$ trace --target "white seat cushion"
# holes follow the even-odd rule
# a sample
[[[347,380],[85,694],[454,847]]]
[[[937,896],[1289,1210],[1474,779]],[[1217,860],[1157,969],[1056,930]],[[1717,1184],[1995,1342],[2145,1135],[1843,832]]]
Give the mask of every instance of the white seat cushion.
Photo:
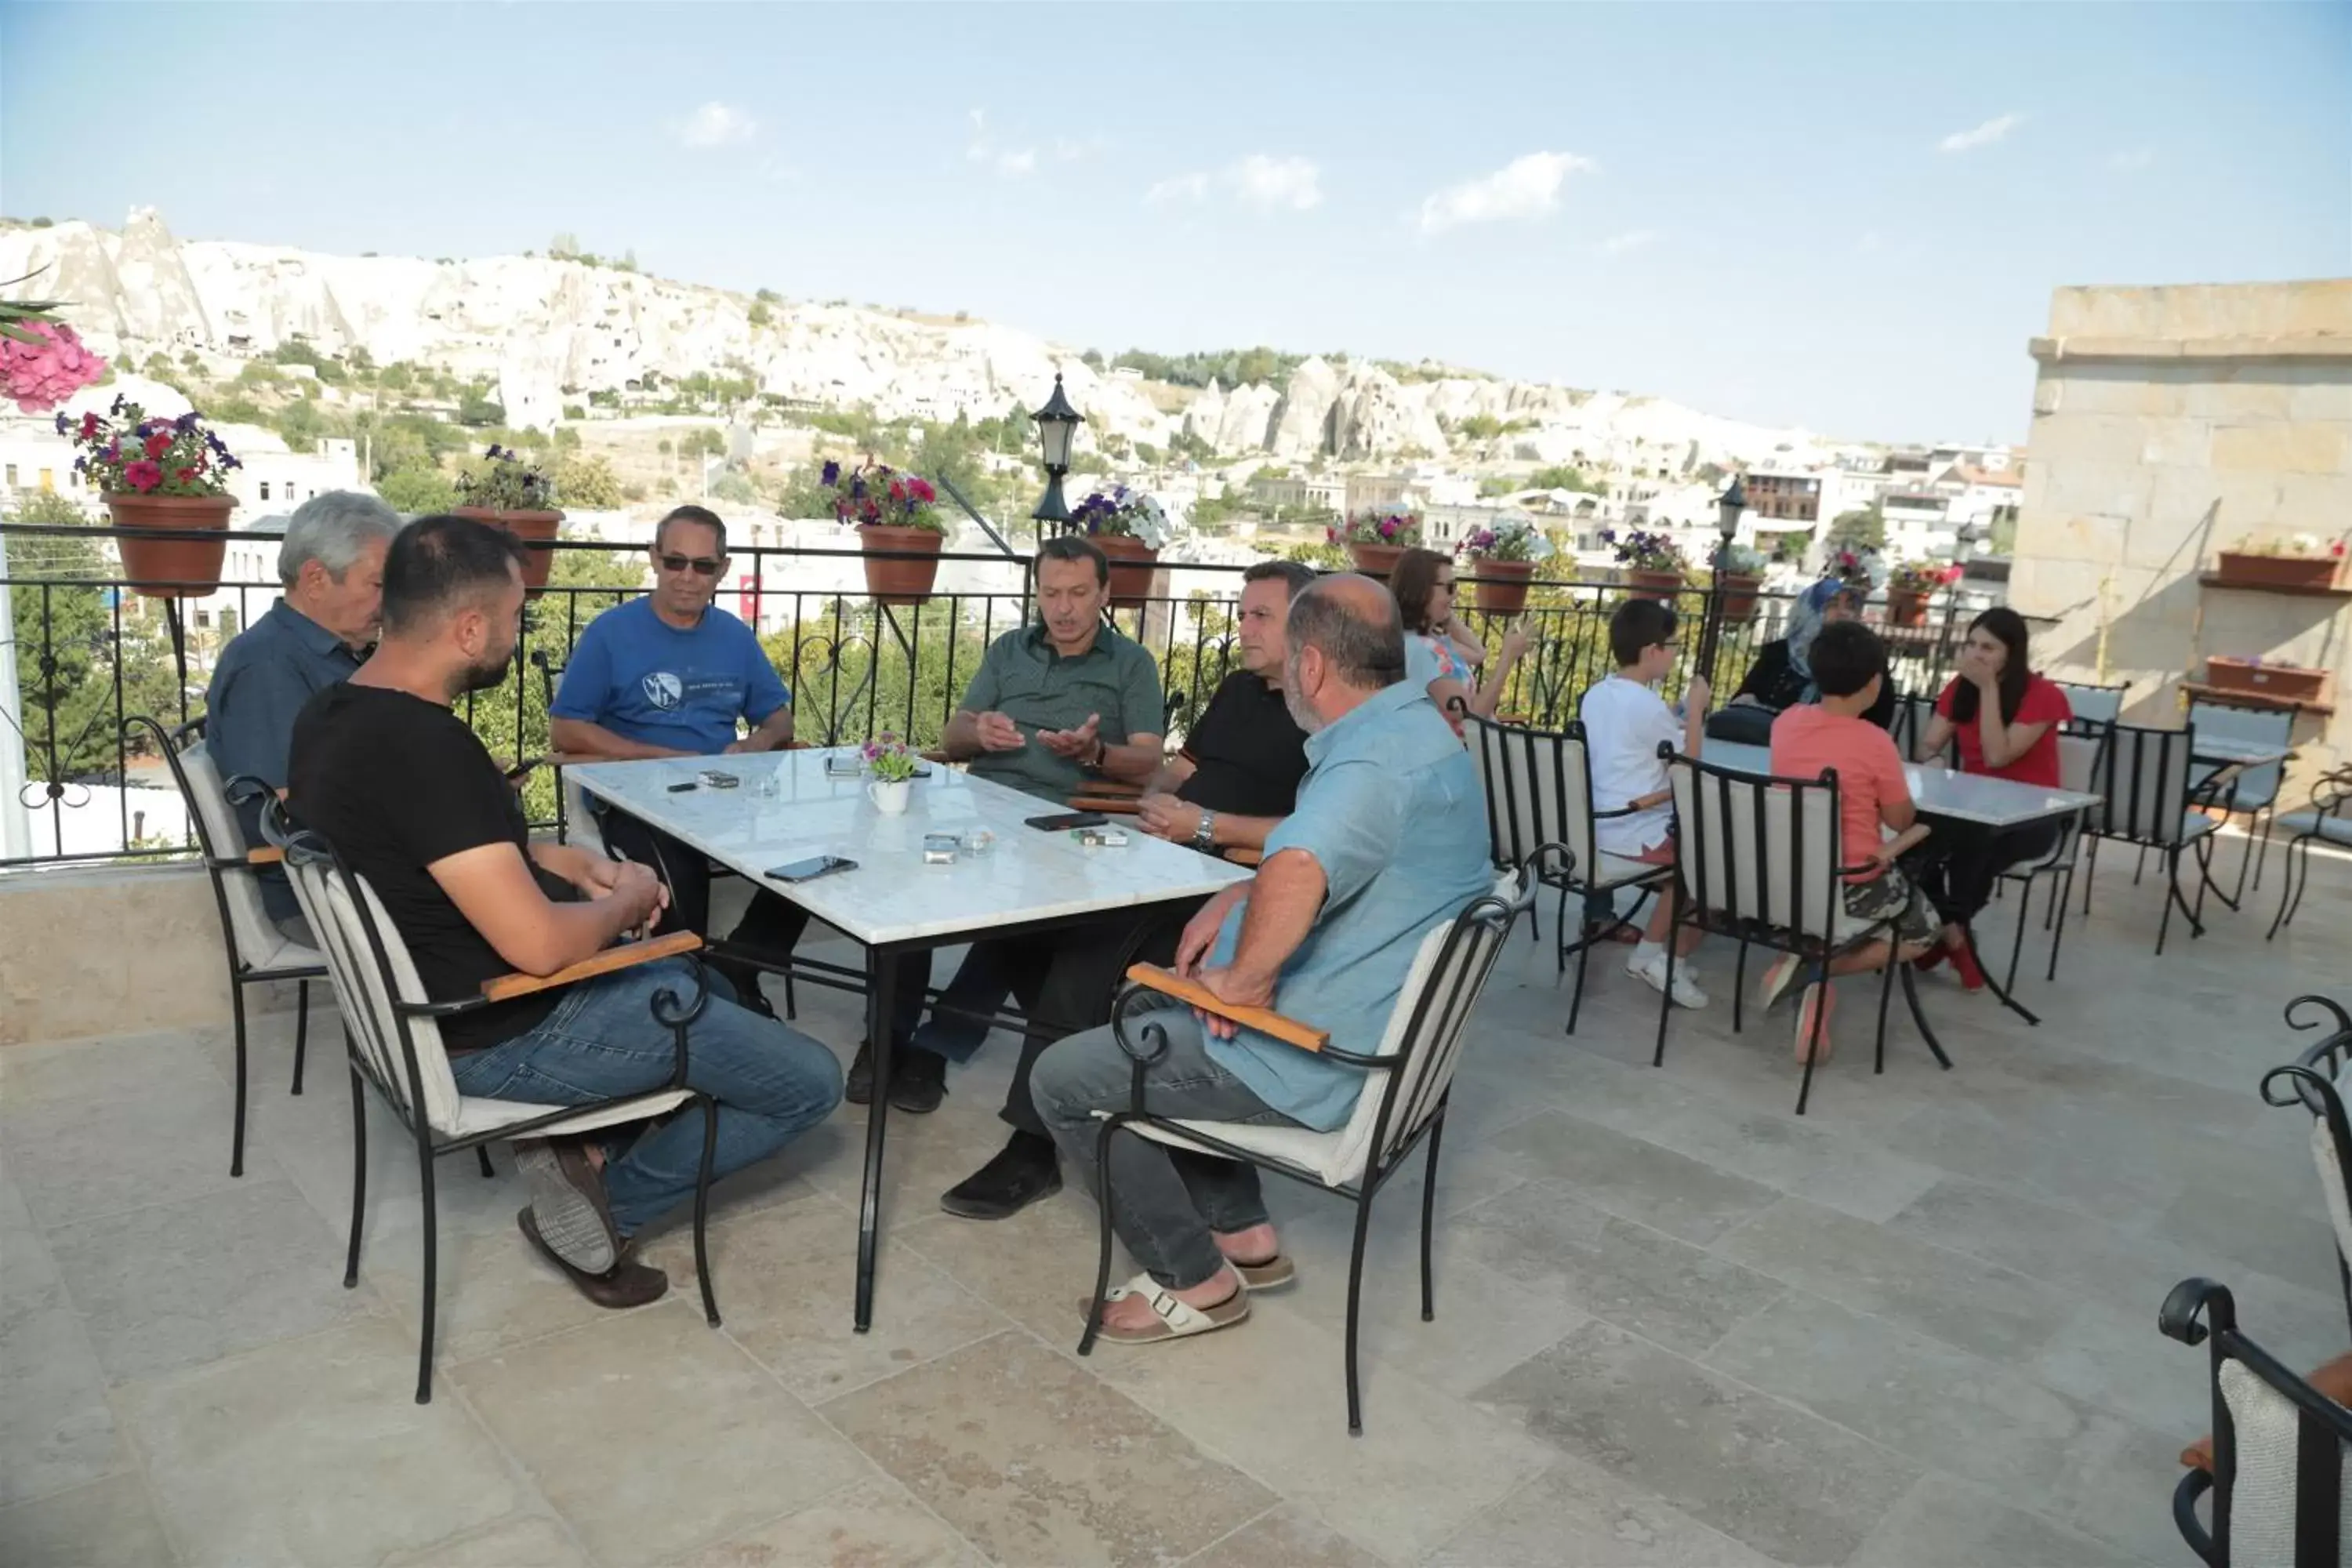
[[[640,1121],[664,1114],[688,1100],[689,1095],[684,1090],[664,1090],[569,1118],[535,1130],[528,1136],[538,1137],[579,1133],[607,1126]],[[460,1097],[457,1116],[452,1123],[435,1122],[435,1131],[454,1137],[472,1136],[560,1110],[562,1107],[475,1097]]]
[[[293,941],[275,932],[273,926],[274,944],[267,952],[257,954],[240,945],[239,956],[254,970],[277,970],[300,968],[325,968],[325,956],[320,950]]]
[[[1173,1124],[1290,1166],[1332,1187],[1353,1182],[1362,1172],[1369,1140],[1357,1140],[1350,1157],[1341,1158],[1341,1144],[1347,1141],[1347,1128],[1323,1132],[1299,1127],[1263,1126],[1233,1122],[1182,1121]],[[1220,1152],[1186,1137],[1166,1126],[1129,1123],[1130,1130],[1161,1143],[1222,1157]]]
[[[1602,890],[1670,875],[1673,868],[1645,862],[1634,858],[1601,851],[1598,856],[1597,875],[1588,875],[1585,884],[1596,890]]]
[[[2187,843],[2217,831],[2221,823],[2216,819],[2196,812],[2184,814],[2181,831],[2181,842]]]
[[[2311,809],[2282,815],[2277,819],[2277,827],[2292,836],[2313,834],[2327,842],[2352,846],[2352,818],[2333,815],[2323,816]]]

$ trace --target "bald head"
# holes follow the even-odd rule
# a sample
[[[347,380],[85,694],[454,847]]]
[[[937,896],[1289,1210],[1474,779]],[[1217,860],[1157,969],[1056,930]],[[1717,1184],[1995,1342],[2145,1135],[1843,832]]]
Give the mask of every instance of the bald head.
[[[1321,729],[1377,691],[1402,679],[1405,667],[1402,624],[1394,597],[1377,582],[1357,574],[1325,575],[1301,592],[1291,603],[1286,630],[1289,651],[1286,675],[1286,697],[1295,719],[1309,731]]]

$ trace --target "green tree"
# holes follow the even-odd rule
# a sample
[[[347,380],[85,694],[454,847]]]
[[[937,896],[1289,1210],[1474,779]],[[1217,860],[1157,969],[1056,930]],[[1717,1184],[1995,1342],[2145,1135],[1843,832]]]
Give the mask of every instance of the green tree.
[[[625,498],[619,480],[605,458],[565,455],[555,463],[552,477],[559,505],[587,510],[611,510],[623,506]]]
[[[1882,549],[1885,543],[1885,533],[1882,505],[1874,500],[1868,507],[1842,512],[1831,524],[1826,542],[1832,547]]]
[[[160,602],[99,587],[65,585],[119,576],[94,536],[14,537],[5,546],[18,682],[17,701],[30,779],[60,783],[113,771],[120,719],[144,712],[170,726],[180,721],[184,699]],[[88,528],[88,520],[66,497],[43,491],[28,497],[16,508],[9,521],[27,526]],[[122,689],[118,709],[115,687],[119,668]]]
[[[374,483],[379,496],[397,511],[417,514],[446,511],[457,503],[457,493],[450,478],[434,467],[406,467],[378,478]]]
[[[724,456],[727,448],[727,439],[717,430],[706,427],[690,431],[681,440],[678,449],[682,456],[691,458]]]
[[[1505,424],[1498,416],[1484,414],[1476,414],[1465,418],[1456,426],[1456,433],[1469,440],[1483,441],[1497,438],[1505,430]]]
[[[1606,488],[1601,482],[1590,479],[1572,465],[1559,465],[1538,469],[1527,478],[1524,488],[1549,489],[1556,489],[1586,493],[1602,493]]]
[[[468,394],[460,402],[457,416],[458,424],[472,426],[502,426],[506,414],[503,405],[491,398],[478,394]]]
[[[772,324],[772,316],[767,304],[761,300],[755,300],[747,312],[747,323],[754,329],[764,329]]]

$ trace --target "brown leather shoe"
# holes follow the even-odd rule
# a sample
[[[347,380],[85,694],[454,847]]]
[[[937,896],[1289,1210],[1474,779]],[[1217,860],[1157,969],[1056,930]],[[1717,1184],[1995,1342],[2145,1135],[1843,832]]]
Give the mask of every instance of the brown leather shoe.
[[[557,1254],[540,1234],[531,1207],[526,1206],[518,1212],[518,1226],[538,1254],[559,1268],[585,1297],[598,1306],[614,1310],[639,1307],[657,1300],[667,1292],[668,1278],[661,1269],[634,1261],[625,1247],[618,1261],[603,1274],[590,1274],[578,1269]]]

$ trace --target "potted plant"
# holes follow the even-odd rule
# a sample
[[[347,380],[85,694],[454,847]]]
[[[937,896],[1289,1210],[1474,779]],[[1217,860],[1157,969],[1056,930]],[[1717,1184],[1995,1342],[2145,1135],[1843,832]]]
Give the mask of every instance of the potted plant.
[[[1769,558],[1761,552],[1749,547],[1734,544],[1724,547],[1716,568],[1717,585],[1722,593],[1722,616],[1726,621],[1745,622],[1753,618]]]
[[[881,605],[918,605],[930,598],[946,530],[933,485],[914,475],[898,473],[869,458],[854,469],[829,458],[820,469],[820,484],[834,490],[836,519],[858,531],[869,597]]]
[[[1920,562],[1904,563],[1890,571],[1886,582],[1886,624],[1893,626],[1920,626],[1926,623],[1929,598],[1939,589],[1958,582],[1963,571],[1958,563]]]
[[[1109,495],[1093,492],[1073,511],[1071,521],[1104,552],[1110,562],[1110,603],[1115,607],[1140,607],[1151,595],[1154,566],[1171,532],[1163,510],[1151,495],[1119,485]]]
[[[1349,516],[1342,524],[1326,529],[1328,542],[1345,546],[1356,571],[1385,581],[1405,550],[1419,547],[1423,542],[1422,519],[1418,513],[1366,511]]]
[[[72,468],[100,493],[117,528],[128,531],[201,531],[217,538],[142,539],[126,531],[118,541],[126,579],[142,595],[162,598],[204,597],[217,588],[225,552],[227,518],[236,500],[227,493],[226,474],[242,465],[194,410],[176,418],[149,417],[142,406],[118,395],[105,416],[87,412],[78,420],[58,413],[56,426],[79,450]]]
[[[2298,534],[2285,540],[2248,538],[2220,552],[2216,578],[2225,585],[2316,589],[2335,587],[2346,555],[2346,542],[2340,539],[2326,544],[2311,534]]]
[[[106,361],[89,352],[72,328],[55,319],[52,313],[64,302],[43,300],[0,300],[0,394],[16,400],[21,412],[33,415],[53,409],[80,388],[96,384],[106,374]],[[0,287],[22,284],[37,274],[27,273]]]
[[[861,755],[870,778],[866,791],[878,811],[885,815],[898,816],[907,810],[919,762],[915,753],[895,736],[886,731],[861,747]]]
[[[552,482],[515,450],[492,444],[479,469],[458,477],[456,485],[463,500],[453,514],[476,519],[502,527],[526,544],[521,565],[526,587],[535,596],[545,585],[552,564],[552,550],[530,546],[549,544],[557,538],[564,514],[555,507]]]
[[[2328,672],[2324,669],[2267,662],[2259,657],[2241,658],[2212,656],[2206,658],[2207,684],[2217,689],[2250,693],[2284,701],[2321,701]]]
[[[1465,539],[1458,550],[1470,563],[1473,604],[1477,610],[1501,616],[1516,616],[1522,612],[1537,559],[1549,554],[1549,541],[1530,523],[1513,521],[1497,528],[1481,529]]]
[[[1666,533],[1633,529],[1621,533],[1612,529],[1602,529],[1598,535],[1600,542],[1612,547],[1623,580],[1643,596],[1669,600],[1684,586],[1688,564],[1675,542]]]

